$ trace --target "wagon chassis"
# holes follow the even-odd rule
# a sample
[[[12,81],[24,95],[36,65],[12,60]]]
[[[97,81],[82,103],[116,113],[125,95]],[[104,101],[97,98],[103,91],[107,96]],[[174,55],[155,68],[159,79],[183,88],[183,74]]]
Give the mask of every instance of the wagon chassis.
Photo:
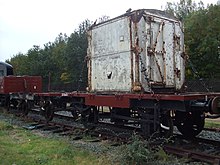
[[[220,113],[220,93],[212,93],[206,94],[201,93],[167,94],[120,94],[104,95],[92,93],[71,92],[69,93],[51,92],[49,93],[34,93],[34,100],[29,100],[33,103],[39,106],[48,122],[53,119],[54,113],[60,111],[67,111],[71,112],[74,120],[79,120],[86,126],[87,126],[104,121],[109,121],[116,125],[128,125],[141,130],[143,136],[148,137],[153,134],[158,133],[159,136],[164,135],[162,136],[168,137],[172,135],[173,130],[173,126],[177,126],[180,132],[187,137],[193,137],[200,133],[204,127],[205,116],[204,113]],[[22,106],[27,109],[20,111],[27,115],[28,111],[27,108],[31,108],[32,107]],[[27,105],[34,105],[27,103],[30,101],[26,100]]]

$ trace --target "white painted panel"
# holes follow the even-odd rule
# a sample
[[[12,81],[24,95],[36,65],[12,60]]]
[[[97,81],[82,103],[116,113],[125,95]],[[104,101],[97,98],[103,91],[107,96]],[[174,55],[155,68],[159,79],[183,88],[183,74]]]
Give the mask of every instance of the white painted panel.
[[[164,26],[164,31],[163,29],[164,35],[164,39],[165,57],[165,61],[166,71],[165,75],[166,81],[166,86],[171,87],[175,87],[175,78],[174,74],[175,62],[174,58],[173,43],[174,42],[173,39],[174,29],[173,22],[166,22]]]
[[[131,89],[130,72],[130,68],[127,66],[130,66],[130,55],[127,53],[122,53],[119,55],[114,55],[96,58],[93,59],[93,62],[92,66],[93,70],[92,75],[92,86],[94,91],[130,91]]]
[[[93,30],[92,35],[92,59],[91,57],[92,65],[92,73],[91,71],[92,77],[91,81],[92,83],[92,91],[131,91],[132,84],[130,75],[131,75],[130,41],[129,30],[129,24],[128,19],[125,17],[120,19],[112,21],[97,27]]]

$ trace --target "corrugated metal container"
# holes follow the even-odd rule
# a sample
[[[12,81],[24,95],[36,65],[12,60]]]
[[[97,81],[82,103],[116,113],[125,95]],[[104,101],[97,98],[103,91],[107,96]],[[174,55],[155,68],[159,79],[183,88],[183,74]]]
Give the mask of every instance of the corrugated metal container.
[[[157,10],[145,9],[128,12],[123,15],[99,24],[92,25],[88,32],[88,48],[87,52],[88,60],[88,90],[91,92],[151,92],[157,90],[164,91],[162,89],[176,91],[181,89],[184,83],[185,77],[185,65],[184,42],[184,36],[181,22],[171,16],[169,16],[164,12]]]

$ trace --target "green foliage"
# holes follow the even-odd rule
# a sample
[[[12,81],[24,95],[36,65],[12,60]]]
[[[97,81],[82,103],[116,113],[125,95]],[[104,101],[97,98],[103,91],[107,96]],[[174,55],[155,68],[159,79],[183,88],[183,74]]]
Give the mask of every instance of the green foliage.
[[[14,57],[9,60],[5,61],[13,65],[14,70],[14,74],[17,75],[23,75],[25,72],[27,75],[28,70],[28,66],[26,65],[27,61],[27,58],[29,58],[25,55],[21,53],[18,53],[18,54],[14,56]]]
[[[0,123],[0,131],[11,130],[14,128],[13,126],[6,123]]]
[[[84,68],[86,63],[85,58],[87,54],[87,49],[88,45],[87,40],[87,34],[86,32],[90,25],[90,21],[88,19],[81,24],[79,25],[79,29],[73,33],[72,33],[68,39],[65,51],[64,58],[66,63],[66,67],[67,67],[66,71],[72,81],[79,81],[80,77],[81,75],[85,84],[84,83],[84,87],[86,85],[87,75],[86,68]]]
[[[104,164],[98,158],[87,151],[77,148],[75,148],[63,139],[58,139],[46,137],[42,137],[35,135],[28,131],[26,131],[20,128],[14,127],[4,122],[0,122],[0,164],[17,164],[28,165],[49,164],[58,165],[63,164],[67,165],[82,164],[88,165],[89,164],[93,165],[94,164]]]
[[[131,143],[126,145],[120,146],[118,155],[117,160],[119,162],[122,164],[141,164],[146,163],[153,160],[154,156],[152,153],[152,151],[148,148],[146,143],[143,142],[145,141],[140,140],[140,137],[135,135],[135,136],[132,137],[132,141]]]
[[[136,163],[137,164],[141,164],[146,161],[146,162],[152,160],[153,160],[153,155],[150,150],[151,149],[146,148],[146,145],[141,141],[135,138],[133,142],[134,143],[132,143],[128,145],[127,146],[127,152],[125,156],[126,160],[132,164]]]
[[[123,164],[138,165],[145,164],[152,165],[156,164],[161,165],[178,164],[180,163],[177,158],[171,156],[167,154],[166,153],[163,149],[163,147],[164,143],[159,145],[159,143],[155,144],[155,140],[159,142],[161,140],[167,143],[171,140],[167,139],[160,138],[156,139],[152,139],[144,140],[139,136],[137,135],[133,135],[133,136],[130,143],[125,145],[119,146],[114,156],[111,155],[111,159],[113,159],[115,164]]]
[[[191,14],[185,19],[185,38],[186,50],[189,55],[191,60],[195,65],[196,69],[198,72],[200,76],[208,78],[219,78],[220,76],[220,54],[218,48],[219,50],[220,42],[220,6],[216,5],[211,5],[206,9],[202,10],[198,10],[198,11]]]
[[[157,152],[155,152],[155,158],[156,156],[157,160],[161,160],[161,162],[168,162],[170,160],[170,156],[164,151],[162,147],[158,147]]]
[[[201,0],[197,5],[195,2],[196,1],[188,0],[180,0],[179,2],[175,3],[176,2],[170,3],[172,2],[167,2],[166,9],[165,9],[168,13],[172,14],[177,17],[180,21],[184,21],[187,16],[194,12],[198,10],[203,10],[204,8],[204,4]]]
[[[60,80],[61,78],[61,81],[68,83],[70,80],[70,73],[64,72],[61,74]]]
[[[216,120],[217,121],[213,120],[206,119],[205,126],[207,128],[220,128],[220,121]]]
[[[191,0],[180,0],[180,3],[167,3],[166,11],[174,15],[182,21],[184,22],[185,38],[186,51],[190,58],[190,59],[194,65],[195,70],[198,72],[196,78],[202,77],[205,78],[220,78],[220,19],[220,5],[211,5],[205,8],[203,2],[201,1],[197,4]],[[191,66],[187,65],[186,73],[188,78],[193,78],[195,77]]]
[[[154,164],[157,156],[155,153],[156,150],[151,150],[153,149],[149,147],[149,141],[144,141],[140,136],[134,135],[133,135],[130,143],[125,145],[120,146],[118,150],[117,157],[115,160],[121,164],[137,164],[135,165],[144,164],[152,164],[154,161]]]

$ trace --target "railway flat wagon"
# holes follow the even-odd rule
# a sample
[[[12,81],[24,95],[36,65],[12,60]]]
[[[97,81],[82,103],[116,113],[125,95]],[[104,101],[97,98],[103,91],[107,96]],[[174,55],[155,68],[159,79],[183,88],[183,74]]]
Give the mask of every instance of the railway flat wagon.
[[[98,24],[93,24],[88,30],[88,47],[87,51],[88,81],[88,86],[87,91],[59,92],[52,92],[42,93],[40,89],[40,78],[35,81],[24,80],[25,75],[20,86],[24,91],[29,89],[31,94],[26,96],[20,103],[21,110],[27,115],[30,106],[34,103],[38,106],[45,116],[48,122],[53,119],[54,112],[59,111],[67,111],[71,112],[74,119],[82,121],[87,126],[105,122],[109,122],[115,126],[124,125],[132,127],[146,137],[156,134],[167,137],[172,135],[174,125],[184,136],[191,137],[198,135],[203,130],[205,121],[205,113],[220,114],[220,93],[189,93],[185,91],[185,65],[186,59],[184,51],[184,36],[182,24],[175,18],[162,11],[156,10],[143,9],[129,12],[120,16]],[[13,94],[10,94],[10,104],[17,104],[13,102]],[[30,86],[25,82],[30,82]]]
[[[162,11],[156,10],[141,9],[136,11],[128,12],[120,16],[98,24],[93,24],[88,30],[88,47],[87,51],[88,81],[88,85],[87,92],[74,91],[72,92],[40,93],[36,95],[36,101],[43,103],[42,110],[45,110],[45,117],[50,121],[53,117],[53,112],[63,110],[70,111],[75,119],[80,119],[87,125],[90,123],[94,124],[100,122],[110,122],[116,125],[126,125],[133,126],[141,131],[144,136],[149,136],[156,132],[164,136],[171,136],[173,131],[173,126],[177,126],[180,132],[186,136],[191,137],[195,136],[201,132],[204,126],[205,120],[205,112],[220,114],[220,93],[188,93],[184,91],[185,73],[185,64],[186,60],[184,50],[184,36],[182,24],[175,18]]]

